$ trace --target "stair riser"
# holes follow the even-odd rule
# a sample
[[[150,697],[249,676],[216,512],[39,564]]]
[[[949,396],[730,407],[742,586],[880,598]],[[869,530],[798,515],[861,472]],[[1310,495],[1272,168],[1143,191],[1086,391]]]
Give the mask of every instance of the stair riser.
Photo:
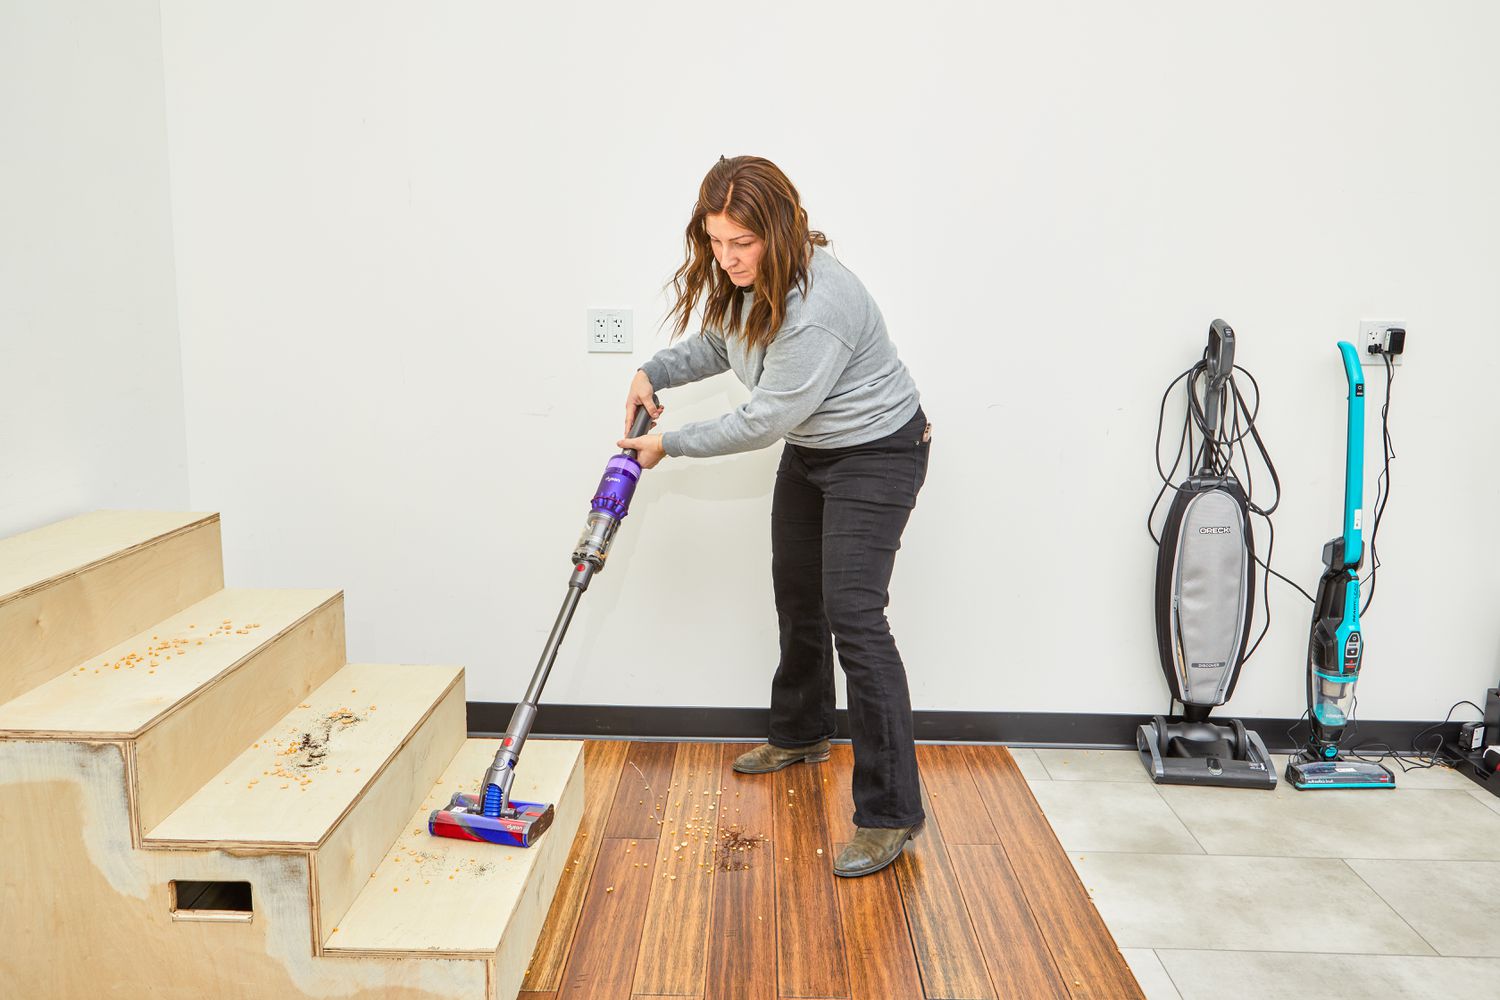
[[[571,854],[584,811],[584,759],[581,752],[563,794],[555,804],[558,821],[534,849],[541,852],[536,873],[530,881],[501,940],[493,971],[497,997],[512,997],[519,993],[567,860]]]
[[[378,777],[333,830],[315,854],[313,864],[315,891],[315,925],[319,928],[318,941],[325,941],[397,838],[401,835],[406,821],[428,793],[466,739],[466,688],[461,673],[451,688]]]
[[[474,1000],[492,996],[484,960],[327,960],[312,956],[307,852],[253,853],[132,849],[128,841],[128,808],[124,760],[121,745],[0,740],[0,815],[29,818],[0,828],[2,855],[19,863],[0,864],[0,911],[0,995],[20,997],[187,997],[370,1000]],[[248,881],[251,885],[254,919],[233,922],[172,919],[170,882],[174,880]]]
[[[134,743],[134,766],[137,779],[137,814],[136,843],[256,739],[346,663],[344,602],[341,593],[171,712],[146,731]]]
[[[150,542],[117,557],[91,565],[0,604],[0,704],[13,699],[223,588],[220,524],[217,517]]]
[[[516,787],[525,801],[554,803],[557,821],[530,849],[516,848],[431,837],[425,829],[429,811],[447,803],[453,790],[476,784],[499,748],[499,740],[467,740],[427,795],[407,817],[406,827],[340,922],[341,933],[325,935],[325,957],[468,957],[493,961],[497,996],[515,997],[537,943],[564,865],[574,852],[584,804],[584,759],[580,742],[542,740],[529,743],[516,777]],[[422,879],[410,870],[414,861],[426,870]]]

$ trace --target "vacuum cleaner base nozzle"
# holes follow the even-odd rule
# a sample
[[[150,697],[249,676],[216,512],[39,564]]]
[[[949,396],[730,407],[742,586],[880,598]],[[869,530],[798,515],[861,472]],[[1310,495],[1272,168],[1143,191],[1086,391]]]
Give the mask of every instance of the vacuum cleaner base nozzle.
[[[1137,729],[1137,748],[1143,763],[1155,783],[1274,789],[1277,780],[1273,762],[1258,734],[1248,729],[1238,720],[1230,720],[1227,726],[1204,722],[1171,722],[1159,715]]]
[[[1302,790],[1327,789],[1396,788],[1394,774],[1384,765],[1341,757],[1325,760],[1312,759],[1305,756],[1297,756],[1289,759],[1284,775],[1294,787]]]
[[[497,844],[506,846],[531,847],[550,827],[554,818],[554,806],[549,804],[514,801],[510,803],[513,813],[496,817],[485,817],[479,797],[455,792],[447,808],[433,810],[429,817],[429,834],[448,838]]]

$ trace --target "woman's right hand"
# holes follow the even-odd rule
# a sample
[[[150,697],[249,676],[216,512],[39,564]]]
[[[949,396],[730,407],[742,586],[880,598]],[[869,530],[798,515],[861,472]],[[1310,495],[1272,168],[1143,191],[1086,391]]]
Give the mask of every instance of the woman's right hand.
[[[625,411],[624,434],[629,437],[638,406],[644,406],[651,415],[652,421],[648,428],[654,428],[655,422],[664,411],[664,407],[657,404],[653,399],[654,390],[649,378],[643,370],[637,370],[628,392]]]

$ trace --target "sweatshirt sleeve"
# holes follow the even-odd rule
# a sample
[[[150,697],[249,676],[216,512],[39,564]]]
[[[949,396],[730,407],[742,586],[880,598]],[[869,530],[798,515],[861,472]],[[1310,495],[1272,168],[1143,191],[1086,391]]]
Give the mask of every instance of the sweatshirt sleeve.
[[[780,331],[765,353],[762,373],[748,401],[719,418],[691,423],[663,435],[663,449],[668,456],[706,457],[755,450],[768,446],[802,423],[823,403],[853,354],[851,348],[822,326],[806,325]]]
[[[658,352],[640,367],[647,375],[654,391],[688,384],[727,371],[730,367],[723,336],[705,329],[695,336],[683,339],[677,343]]]

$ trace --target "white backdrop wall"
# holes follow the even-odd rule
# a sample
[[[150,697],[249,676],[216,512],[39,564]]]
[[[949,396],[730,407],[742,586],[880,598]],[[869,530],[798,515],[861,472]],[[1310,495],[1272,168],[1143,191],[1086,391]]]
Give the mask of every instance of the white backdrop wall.
[[[186,445],[173,268],[159,10],[155,2],[0,1],[0,471],[0,538],[97,508],[187,509]]]
[[[1151,627],[1153,436],[1162,387],[1200,354],[1210,319],[1227,318],[1265,395],[1261,426],[1285,484],[1274,565],[1311,589],[1341,513],[1344,383],[1335,340],[1354,337],[1361,317],[1405,319],[1411,332],[1392,407],[1397,458],[1361,695],[1362,718],[1433,718],[1492,683],[1500,660],[1495,538],[1487,518],[1500,498],[1492,385],[1500,224],[1500,8],[1481,2],[904,4],[207,4],[166,0],[163,36],[193,508],[223,511],[229,578],[238,585],[345,587],[351,658],[466,664],[470,699],[507,701],[520,695],[564,592],[569,553],[618,430],[631,371],[667,339],[657,328],[698,180],[719,154],[760,153],[783,166],[841,258],[874,292],[936,428],[930,474],[896,569],[890,612],[919,709],[1150,713],[1166,706]],[[711,461],[671,460],[646,477],[607,569],[586,597],[545,696],[556,703],[763,706],[776,657],[767,524],[777,449]],[[1295,717],[1302,709],[1308,605],[1278,583],[1272,631],[1240,682],[1234,712]],[[584,310],[595,305],[635,310],[634,357],[585,354]],[[730,376],[665,394],[667,427],[720,413],[744,397]],[[1371,426],[1383,387],[1372,371]]]

